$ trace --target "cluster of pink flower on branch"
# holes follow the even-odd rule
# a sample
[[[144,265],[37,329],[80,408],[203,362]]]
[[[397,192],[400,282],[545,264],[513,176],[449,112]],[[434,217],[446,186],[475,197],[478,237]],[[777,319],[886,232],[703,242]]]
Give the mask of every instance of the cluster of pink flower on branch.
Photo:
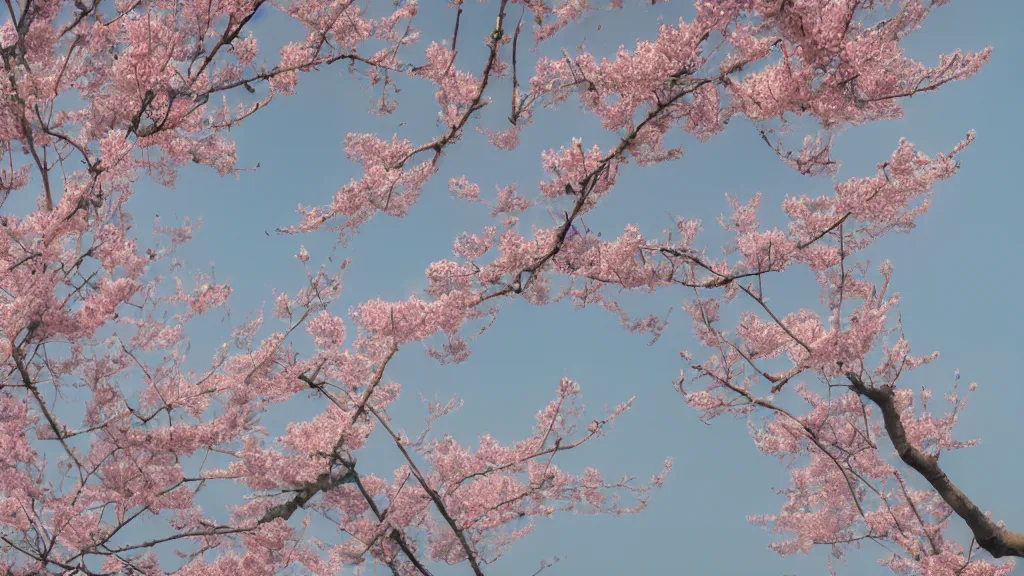
[[[192,234],[192,227],[154,229],[166,239],[141,252],[127,204],[141,175],[172,186],[178,168],[190,162],[208,165],[225,174],[236,172],[234,146],[223,133],[296,87],[298,73],[341,60],[366,64],[374,76],[409,71],[398,61],[398,51],[416,36],[409,23],[417,8],[412,3],[378,19],[366,18],[353,2],[296,2],[283,11],[309,28],[309,37],[282,50],[280,63],[269,70],[257,63],[257,41],[243,30],[265,2],[68,3],[30,0],[15,9],[0,33],[0,57],[4,62],[3,151],[12,165],[0,175],[4,199],[39,184],[39,208],[28,215],[4,215],[0,356],[7,374],[0,385],[0,563],[9,575],[75,570],[88,574],[159,574],[272,573],[295,566],[323,575],[371,560],[399,574],[430,574],[427,562],[468,563],[477,574],[532,528],[531,520],[561,511],[628,513],[644,508],[648,487],[603,479],[595,469],[578,476],[560,470],[554,457],[603,435],[629,402],[582,427],[579,386],[564,379],[528,438],[506,446],[484,435],[474,450],[448,439],[408,438],[386,416],[401,387],[383,377],[389,362],[403,345],[421,341],[474,315],[455,301],[366,302],[353,316],[359,333],[346,348],[346,322],[327,311],[341,291],[340,277],[310,271],[307,289],[276,298],[274,313],[287,327],[255,344],[263,316],[239,326],[205,371],[188,370],[188,322],[225,306],[232,289],[201,274],[189,288],[177,277],[170,292],[157,271]],[[407,463],[383,478],[357,468],[357,455],[374,429],[383,429]],[[261,415],[302,394],[317,400],[319,414],[309,422],[294,421],[276,440],[259,423]],[[245,503],[232,509],[204,511],[198,502],[203,490],[227,480],[245,488]],[[318,513],[338,528],[329,540],[310,538],[304,523],[288,523],[301,507]],[[229,91],[254,93],[265,84],[266,96],[254,102],[214,108],[210,98]],[[301,361],[293,349],[294,333],[304,327],[316,348]],[[354,49],[367,40],[384,41],[388,48],[363,58]],[[350,153],[374,156],[373,141],[350,138]],[[457,405],[430,405],[431,422]],[[400,184],[410,188],[430,174],[422,170]],[[469,116],[453,121],[448,141],[456,137]],[[415,73],[443,80],[444,71],[420,69]],[[15,142],[28,160],[15,168]],[[620,503],[621,494],[636,495],[635,504]],[[57,99],[74,94],[79,108]],[[180,555],[169,567],[167,552]]]
[[[467,563],[477,576],[530,528],[518,522],[564,510],[621,513],[639,510],[664,472],[646,486],[560,471],[553,457],[602,435],[629,402],[580,430],[579,388],[565,379],[529,438],[504,447],[485,435],[475,451],[443,439],[407,438],[386,414],[401,389],[384,374],[400,348],[440,336],[448,342],[430,353],[444,362],[467,359],[466,322],[498,315],[497,302],[520,296],[537,305],[569,298],[577,307],[598,303],[631,330],[661,334],[664,318],[631,319],[614,300],[614,291],[685,287],[696,335],[713,353],[690,367],[708,386],[684,391],[688,403],[705,415],[769,413],[755,440],[766,454],[809,456],[809,465],[796,470],[781,514],[755,520],[794,537],[776,548],[790,554],[823,543],[838,553],[860,540],[893,541],[901,551],[882,560],[897,573],[1004,575],[1013,565],[975,556],[978,546],[997,556],[1024,556],[1024,538],[990,521],[938,468],[938,451],[962,447],[949,432],[964,401],[954,395],[949,416],[913,412],[911,394],[895,385],[900,374],[932,358],[913,358],[902,339],[871,364],[897,300],[888,294],[889,267],[880,291],[855,256],[884,233],[911,228],[936,182],[954,175],[962,142],[949,153],[928,158],[903,141],[874,177],[841,182],[830,197],[786,199],[789,230],[762,230],[756,218],[760,196],[722,223],[736,238],[721,260],[694,245],[701,223],[681,218],[674,233],[652,241],[631,225],[614,241],[589,232],[580,219],[614,191],[617,174],[632,160],[642,166],[678,159],[684,152],[665,143],[677,128],[705,142],[736,117],[747,117],[782,160],[805,175],[835,174],[831,135],[845,126],[900,117],[900,100],[976,74],[990,54],[955,52],[930,68],[905,57],[899,43],[947,0],[698,0],[693,19],[662,25],[656,37],[605,59],[583,51],[538,57],[524,84],[524,17],[540,49],[592,11],[627,8],[622,0],[494,0],[494,29],[462,28],[463,1],[451,0],[454,34],[412,56],[419,4],[407,0],[373,17],[353,0],[236,1],[22,0],[1,28],[0,133],[9,167],[0,170],[1,199],[38,187],[38,209],[0,221],[0,356],[6,375],[0,385],[0,565],[13,575],[76,570],[89,575],[271,573],[294,566],[322,575],[370,560],[398,574],[431,574],[427,562]],[[485,199],[476,183],[454,178],[449,187],[457,197],[489,206],[497,222],[455,240],[454,257],[429,266],[427,299],[363,302],[350,316],[358,333],[348,345],[346,323],[327,309],[341,292],[341,276],[310,269],[305,290],[276,296],[273,315],[287,326],[256,344],[263,316],[239,326],[205,371],[188,370],[186,324],[225,305],[232,289],[205,275],[168,291],[158,270],[192,234],[191,227],[155,230],[167,240],[141,251],[127,204],[144,174],[170,187],[180,167],[196,162],[228,175],[239,170],[227,130],[297,89],[300,75],[342,61],[381,91],[374,112],[394,112],[400,76],[434,85],[442,132],[427,143],[350,133],[344,150],[364,171],[322,207],[300,207],[296,233],[335,225],[347,235],[379,213],[403,217],[495,90],[512,91],[508,129],[484,134],[497,149],[513,149],[534,116],[573,98],[617,140],[611,147],[574,142],[541,155],[548,176],[534,201],[513,186],[499,186],[494,200]],[[816,271],[831,312],[825,321],[806,309],[785,316],[769,307],[762,282],[796,264]],[[274,8],[304,27],[305,35],[281,49],[279,62],[269,69],[249,28],[258,11]],[[374,430],[388,437],[405,462],[389,480],[362,471],[356,457]],[[315,400],[319,413],[272,440],[259,416],[302,394]],[[199,507],[197,494],[226,480],[245,488],[246,502],[225,515]],[[811,407],[800,417],[773,401],[797,377],[816,377],[845,394],[825,396],[790,385]],[[789,152],[779,138],[792,118],[809,118],[827,131]],[[519,214],[542,203],[565,219],[527,235],[519,232]],[[900,457],[935,490],[913,491],[884,456],[886,435]],[[328,542],[307,534],[309,521],[291,522],[301,508],[317,512],[337,529]],[[732,337],[719,325],[719,309],[738,298],[751,304]],[[487,55],[478,75],[458,68],[459,48],[482,42]],[[954,513],[966,522],[976,538],[966,549],[942,537]],[[316,349],[303,355],[293,342],[303,327]],[[457,407],[450,403],[430,406],[428,423]],[[785,353],[792,364],[780,372],[764,366]],[[160,536],[140,539],[141,527],[159,526]],[[621,493],[637,497],[635,506],[618,504]],[[177,551],[175,567],[156,554]]]
[[[353,314],[359,335],[346,347],[346,323],[326,309],[341,293],[341,277],[310,271],[308,288],[276,297],[274,314],[287,328],[254,343],[264,321],[262,315],[237,327],[205,372],[187,372],[184,339],[188,322],[223,306],[232,290],[202,275],[189,290],[178,280],[175,292],[161,296],[158,281],[142,282],[145,266],[119,228],[108,223],[91,234],[93,270],[79,266],[83,281],[36,262],[12,269],[3,289],[25,308],[5,307],[5,322],[18,322],[15,309],[26,313],[25,326],[5,351],[13,369],[0,394],[2,500],[0,506],[5,570],[18,575],[50,570],[78,570],[88,574],[165,573],[154,552],[173,549],[183,557],[176,573],[211,574],[233,571],[271,573],[298,565],[315,574],[334,574],[345,565],[359,565],[368,558],[401,574],[428,574],[427,561],[468,562],[477,574],[532,528],[531,520],[560,511],[630,513],[645,507],[647,486],[634,486],[630,477],[608,482],[593,468],[580,475],[565,473],[554,462],[556,455],[600,437],[632,401],[581,427],[580,386],[566,378],[559,384],[555,399],[539,413],[532,436],[507,446],[483,435],[476,450],[461,446],[450,437],[428,440],[429,423],[459,407],[455,402],[429,405],[428,427],[418,439],[410,439],[390,422],[386,408],[399,397],[400,385],[383,379],[386,368],[401,346],[426,339],[449,322],[441,305],[413,301],[392,305],[368,301]],[[357,455],[377,427],[382,428],[406,462],[388,480],[357,469]],[[319,399],[323,409],[310,421],[291,421],[284,435],[273,440],[259,424],[260,416],[301,394]],[[203,489],[226,480],[246,486],[247,501],[221,520],[203,511],[196,498]],[[316,512],[348,536],[339,543],[313,538],[306,532],[310,517],[298,526],[287,523],[300,507]],[[289,342],[301,326],[315,344],[315,353],[300,361]],[[150,261],[165,258],[192,232],[188,229],[166,230],[173,242],[151,252]],[[16,233],[31,233],[33,221],[8,218],[6,227]],[[139,538],[157,520],[172,533],[163,537]],[[621,492],[636,495],[633,508],[619,503]],[[75,429],[65,423],[76,415],[81,424]],[[75,403],[84,403],[84,414],[74,415]],[[116,311],[126,306],[137,309],[122,316]],[[55,455],[57,469],[46,461]]]

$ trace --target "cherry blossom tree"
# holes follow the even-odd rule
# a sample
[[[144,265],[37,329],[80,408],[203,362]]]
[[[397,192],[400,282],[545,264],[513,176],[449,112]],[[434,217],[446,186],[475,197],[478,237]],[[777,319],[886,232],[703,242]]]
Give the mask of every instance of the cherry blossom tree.
[[[788,229],[767,229],[758,222],[761,195],[744,204],[730,197],[732,215],[719,223],[735,238],[720,255],[697,243],[702,222],[681,217],[661,238],[645,237],[635,225],[604,237],[582,223],[615,190],[619,171],[679,160],[685,152],[668,142],[680,132],[704,143],[734,120],[749,121],[782,162],[808,177],[836,175],[831,145],[844,127],[900,117],[900,101],[974,75],[990,52],[941,54],[931,66],[906,57],[900,43],[948,0],[697,0],[693,18],[662,24],[656,35],[605,57],[559,46],[559,34],[600,10],[643,11],[645,0],[491,0],[471,9],[494,11],[493,29],[462,27],[463,0],[366,5],[349,0],[16,0],[0,30],[2,198],[38,196],[36,209],[2,215],[0,336],[0,562],[10,575],[80,572],[86,574],[269,574],[288,569],[326,575],[371,564],[398,574],[430,575],[438,564],[460,565],[479,576],[533,526],[520,522],[567,512],[623,514],[641,511],[672,463],[645,483],[561,470],[557,457],[601,438],[633,400],[597,416],[584,415],[579,384],[563,377],[526,438],[506,446],[483,434],[474,448],[431,432],[431,423],[460,407],[457,401],[428,404],[426,430],[412,438],[387,414],[402,388],[385,376],[391,359],[411,346],[424,346],[440,362],[462,363],[509,299],[599,307],[617,316],[628,331],[661,336],[664,317],[631,318],[616,299],[618,292],[678,291],[704,353],[681,352],[680,394],[705,420],[730,413],[748,418],[758,449],[793,461],[787,499],[779,513],[750,519],[790,538],[771,545],[782,555],[828,545],[837,557],[863,540],[892,545],[879,561],[899,574],[984,576],[1009,573],[1024,541],[979,509],[938,466],[941,452],[970,446],[951,432],[968,394],[948,394],[949,411],[934,416],[927,388],[917,396],[897,380],[936,356],[914,356],[899,332],[890,264],[871,269],[861,254],[886,233],[912,229],[937,182],[953,177],[973,134],[930,157],[902,140],[871,176],[836,182],[832,195],[785,198]],[[576,103],[614,139],[614,144],[555,143],[540,156],[547,178],[532,191],[499,182],[493,196],[465,177],[447,183],[455,198],[489,207],[493,220],[454,239],[453,256],[430,265],[424,297],[362,302],[344,319],[329,306],[341,295],[345,265],[314,268],[304,247],[296,256],[306,270],[305,289],[273,295],[274,332],[262,338],[262,312],[239,324],[202,370],[189,368],[189,324],[226,306],[232,289],[207,274],[187,274],[175,251],[193,237],[194,225],[154,226],[155,239],[139,239],[129,208],[142,177],[172,188],[179,170],[194,162],[226,175],[240,172],[230,129],[298,89],[301,75],[338,66],[374,90],[370,112],[387,115],[397,109],[401,82],[429,82],[436,96],[439,132],[430,141],[412,142],[399,135],[347,134],[343,149],[362,171],[321,206],[303,206],[278,232],[299,235],[330,227],[346,243],[376,216],[405,217],[444,159],[455,158],[466,131],[479,130],[499,150],[513,149],[536,116]],[[764,279],[804,266],[815,272],[829,313],[776,311],[765,294]],[[305,30],[276,55],[262,55],[250,23],[272,9]],[[316,404],[319,414],[273,439],[259,419],[300,397]],[[376,432],[405,463],[378,476],[357,462]],[[229,510],[203,510],[195,500],[201,489],[232,482],[247,500]],[[451,37],[422,39],[415,24],[424,11],[451,16]],[[485,130],[473,121],[492,110],[495,93],[510,97],[505,129]],[[546,208],[554,224],[524,232],[520,216]],[[952,523],[963,521],[975,537],[966,547],[943,536]],[[313,511],[337,528],[328,535],[307,533]],[[486,53],[482,70],[460,68],[469,49]],[[739,324],[729,330],[720,319],[726,305],[742,309]],[[786,394],[807,404],[802,413],[784,406]],[[924,479],[932,490],[912,490],[907,477]]]

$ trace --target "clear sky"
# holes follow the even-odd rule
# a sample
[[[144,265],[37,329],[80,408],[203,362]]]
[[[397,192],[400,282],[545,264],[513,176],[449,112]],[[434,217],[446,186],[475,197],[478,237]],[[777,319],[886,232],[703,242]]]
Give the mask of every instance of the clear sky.
[[[755,450],[744,422],[724,419],[705,427],[670,384],[680,368],[679,349],[699,351],[680,307],[684,294],[668,291],[637,299],[631,313],[674,311],[666,335],[655,345],[623,331],[614,317],[600,310],[575,311],[563,304],[537,308],[519,300],[506,306],[495,327],[473,344],[473,356],[463,365],[440,367],[417,349],[402,350],[387,374],[406,388],[393,416],[411,434],[420,431],[425,413],[418,396],[461,397],[465,408],[438,426],[468,444],[485,431],[506,442],[528,436],[535,412],[550,400],[562,375],[580,382],[588,405],[598,411],[637,394],[635,409],[623,416],[610,437],[564,459],[565,467],[576,471],[593,464],[611,477],[633,473],[643,482],[671,455],[677,467],[642,515],[622,518],[561,516],[545,521],[487,574],[530,575],[544,558],[563,557],[546,575],[619,574],[806,575],[827,573],[824,549],[809,557],[781,558],[765,549],[772,536],[746,522],[746,515],[775,513],[783,500],[771,490],[787,486],[785,467]],[[1016,530],[1024,530],[1024,503],[1018,490],[1024,466],[1024,428],[1019,423],[1024,394],[1018,375],[1024,311],[1018,292],[1024,275],[1013,255],[1024,251],[1020,229],[1024,195],[1019,179],[1024,128],[1019,110],[1022,46],[1016,38],[1024,17],[1024,3],[1014,0],[957,0],[937,11],[907,43],[910,54],[932,65],[940,52],[995,47],[991,63],[975,78],[905,102],[906,119],[847,130],[834,155],[844,162],[839,178],[872,175],[903,135],[928,154],[948,151],[971,128],[979,140],[964,153],[961,174],[938,186],[931,210],[911,235],[892,235],[871,251],[873,262],[892,259],[906,333],[917,352],[941,351],[941,359],[901,383],[947,391],[955,369],[981,386],[961,419],[960,439],[981,437],[980,447],[942,456],[945,470],[977,503]],[[345,160],[341,146],[346,132],[374,132],[389,138],[396,130],[418,144],[438,134],[433,90],[423,82],[405,83],[398,113],[385,119],[366,114],[371,93],[360,88],[341,66],[301,78],[297,96],[279,100],[230,134],[238,141],[240,165],[261,167],[234,180],[195,166],[184,170],[174,191],[143,182],[131,207],[143,229],[157,212],[167,225],[184,215],[203,218],[203,227],[182,254],[193,269],[215,261],[217,278],[231,280],[231,323],[271,300],[273,288],[295,292],[305,277],[293,255],[303,243],[317,266],[331,254],[335,237],[330,231],[302,237],[274,235],[274,228],[296,223],[295,206],[326,204],[339,186],[359,176],[359,167]],[[521,192],[532,197],[541,178],[539,152],[569,143],[572,136],[607,145],[609,137],[570,104],[560,112],[540,114],[515,153],[494,151],[474,130],[452,148],[410,215],[402,221],[379,216],[333,258],[353,258],[337,313],[370,298],[401,299],[422,289],[426,265],[451,255],[451,243],[460,231],[476,231],[489,222],[484,210],[449,197],[447,179],[465,174],[485,191],[517,182]],[[785,195],[829,193],[830,181],[803,178],[781,164],[749,123],[740,119],[706,145],[688,139],[684,159],[654,168],[626,167],[611,197],[586,221],[589,227],[614,238],[629,222],[654,235],[669,225],[665,213],[704,218],[707,232],[700,238],[717,247],[723,238],[713,219],[726,210],[725,191],[746,199],[762,191],[764,223],[782,222],[780,204]],[[629,2],[627,11],[591,15],[579,29],[554,41],[570,49],[582,43],[600,54],[654,36],[660,23],[693,13],[688,3],[645,7]],[[477,74],[484,50],[479,41],[493,26],[495,6],[467,1],[460,36],[460,66]],[[797,270],[772,281],[769,291],[776,305],[788,311],[818,304],[817,287],[809,273]],[[454,13],[440,0],[422,0],[419,22],[426,39],[450,37]],[[271,13],[254,24],[263,51],[273,61],[279,42],[299,31]],[[228,337],[229,325],[211,321],[192,340],[192,360],[207,367],[214,345]],[[839,574],[885,574],[874,562],[886,552],[873,544],[851,554]],[[360,469],[387,476],[398,462],[392,448],[380,442],[360,457]],[[495,102],[474,125],[498,127],[507,114],[508,78],[495,83]],[[279,429],[288,417],[308,418],[316,412],[307,404],[285,414],[279,411],[263,422]],[[209,506],[237,496],[237,489],[227,485],[208,492]]]

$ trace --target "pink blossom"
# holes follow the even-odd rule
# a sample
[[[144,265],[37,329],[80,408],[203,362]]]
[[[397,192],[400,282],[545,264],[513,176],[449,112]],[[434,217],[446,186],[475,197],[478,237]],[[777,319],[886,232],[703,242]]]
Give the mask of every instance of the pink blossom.
[[[940,390],[910,382],[908,374],[939,359],[937,353],[917,353],[903,334],[893,265],[868,266],[865,251],[891,231],[910,231],[929,208],[935,186],[955,174],[973,132],[946,152],[928,156],[903,139],[872,173],[835,182],[831,191],[773,199],[754,190],[726,197],[721,253],[700,243],[701,221],[676,216],[661,237],[628,222],[592,231],[583,220],[620,188],[622,173],[683,158],[680,136],[700,146],[737,120],[748,119],[781,162],[805,176],[837,174],[834,146],[845,127],[902,117],[901,100],[971,77],[990,59],[990,49],[940,55],[929,65],[907,57],[904,40],[949,0],[885,2],[838,0],[698,0],[689,19],[658,22],[656,31],[604,55],[554,46],[604,10],[628,9],[622,0],[501,1],[495,24],[480,30],[462,0],[448,1],[460,32],[436,37],[419,29],[420,10],[444,11],[443,3],[401,2],[371,8],[347,0],[115,2],[109,11],[77,2],[40,0],[17,7],[0,29],[6,72],[0,134],[10,164],[0,169],[0,200],[30,194],[37,205],[0,216],[0,361],[7,375],[0,392],[0,520],[6,545],[0,569],[15,576],[85,570],[190,576],[267,575],[303,569],[318,576],[386,569],[396,574],[427,574],[424,562],[464,563],[477,576],[533,529],[534,521],[567,512],[621,515],[643,511],[673,464],[669,458],[646,485],[615,479],[563,453],[600,440],[633,406],[637,396],[597,414],[583,410],[581,384],[563,377],[516,441],[501,442],[483,431],[473,439],[437,433],[432,426],[462,405],[455,399],[427,402],[425,429],[412,431],[393,408],[408,388],[394,379],[393,360],[413,346],[440,363],[465,363],[512,299],[600,307],[630,333],[667,334],[670,309],[634,315],[627,299],[657,292],[679,294],[703,354],[680,353],[679,393],[704,422],[725,414],[746,419],[756,449],[790,464],[777,513],[749,518],[782,538],[768,545],[783,556],[827,547],[835,559],[869,538],[891,550],[878,561],[895,574],[989,576],[1010,574],[1014,565],[978,552],[1023,556],[1001,528],[948,485],[942,455],[978,444],[953,430],[978,384]],[[289,234],[333,228],[345,242],[376,216],[407,217],[457,150],[487,141],[498,155],[529,141],[541,115],[573,101],[604,135],[542,144],[540,182],[495,183],[494,201],[464,176],[447,181],[454,197],[485,206],[491,220],[454,236],[450,256],[425,264],[426,289],[407,299],[353,301],[347,323],[338,309],[347,262],[298,271],[293,292],[271,292],[273,319],[266,325],[262,308],[240,319],[230,316],[231,284],[211,274],[194,273],[187,289],[180,249],[200,232],[187,216],[174,228],[154,220],[152,241],[137,235],[136,184],[144,177],[170,188],[188,165],[241,177],[254,163],[240,158],[232,130],[299,89],[300,75],[343,65],[370,93],[372,113],[395,112],[408,81],[431,84],[438,116],[394,134],[348,133],[343,153],[360,171],[316,207],[300,206]],[[805,267],[821,292],[820,303],[788,304],[774,295],[774,276]],[[261,62],[257,21],[272,9],[278,62]],[[229,320],[230,337],[203,351],[189,338],[216,320]],[[951,537],[954,514],[968,520],[975,538],[966,550]],[[220,484],[241,498],[236,506],[196,496]],[[765,211],[781,204],[787,226],[765,226]],[[783,135],[810,127],[792,150]],[[137,527],[162,524],[166,539]],[[532,218],[543,203],[554,223]],[[312,530],[315,515],[336,526]],[[307,265],[311,254],[301,245],[295,258]]]

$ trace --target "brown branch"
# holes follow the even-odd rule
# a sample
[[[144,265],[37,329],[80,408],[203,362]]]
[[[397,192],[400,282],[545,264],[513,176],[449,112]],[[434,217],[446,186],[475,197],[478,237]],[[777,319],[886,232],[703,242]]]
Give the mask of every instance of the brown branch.
[[[922,451],[910,444],[895,401],[894,387],[890,385],[877,387],[866,385],[858,374],[847,372],[846,376],[855,392],[869,399],[880,408],[888,435],[901,460],[920,474],[937,492],[959,517],[963,519],[971,530],[978,544],[996,558],[1008,556],[1024,557],[1024,534],[1013,532],[996,524],[953,483],[938,464],[938,458]]]
[[[193,77],[197,79],[211,63],[220,49],[232,43],[242,31],[245,26],[265,2],[267,0],[256,0],[251,9],[240,21],[236,27],[232,30],[232,24],[234,24],[234,16],[230,16],[228,24],[223,33],[206,57]]]
[[[417,569],[425,576],[432,576],[431,572],[420,562],[406,541],[401,531],[396,528],[392,528],[389,533],[389,537],[396,542],[403,552]],[[384,514],[377,505],[362,483],[357,473],[354,482],[354,483],[379,521],[383,522],[385,518]]]
[[[597,185],[600,175],[611,169],[611,163],[625,154],[643,129],[658,118],[679,100],[712,80],[701,79],[682,89],[670,98],[654,107],[636,127],[622,138],[617,146],[599,161],[597,166],[583,177],[577,184],[579,188],[573,207],[555,238],[553,245],[528,267],[521,269],[516,279],[495,292],[483,296],[474,305],[478,305],[486,301],[511,294],[521,294],[537,277],[539,270],[560,252],[575,219],[579,217],[593,187]],[[530,275],[524,283],[521,279],[524,273]]]
[[[370,396],[383,377],[384,369],[397,352],[398,348],[397,344],[393,344],[378,370],[362,395],[357,408],[350,421],[354,423],[358,418],[366,409]],[[392,325],[393,323],[393,312],[392,314]]]
[[[350,468],[346,473],[339,476],[333,476],[330,470],[320,474],[314,483],[308,483],[298,490],[296,495],[286,502],[277,505],[267,510],[257,524],[263,524],[279,518],[288,520],[295,511],[321,492],[326,492],[338,486],[355,481],[355,470]]]
[[[64,450],[71,460],[76,464],[79,475],[81,477],[84,466],[75,455],[72,449],[63,438],[61,434],[61,427],[54,415],[50,412],[29,373],[27,365],[25,363],[24,353],[19,349],[12,350],[11,356],[15,363],[16,368],[22,380],[23,384],[33,397],[52,430],[56,436]]]
[[[508,0],[501,0],[495,29],[489,42],[490,51],[482,74],[480,83],[476,93],[463,114],[453,126],[440,137],[411,151],[404,157],[393,165],[393,169],[401,168],[413,157],[426,150],[434,150],[434,156],[432,162],[436,164],[443,150],[448,144],[457,139],[473,114],[484,106],[483,97],[490,79],[492,71],[498,61],[498,54],[502,41],[503,30],[502,26],[505,16],[505,10]]]
[[[371,413],[391,437],[408,464],[412,473],[418,482],[433,502],[438,511],[452,530],[463,547],[475,576],[484,576],[479,562],[474,551],[465,535],[464,529],[459,527],[458,523],[450,514],[442,498],[429,483],[411,457],[398,434],[391,428],[387,422],[374,408],[367,406],[367,410]]]
[[[281,514],[283,518],[288,519],[298,507],[303,505],[318,493],[345,483],[351,483],[355,485],[380,523],[385,521],[385,516],[364,486],[353,465],[344,462],[350,471],[342,477],[345,481],[323,488],[315,484],[306,486],[292,499],[267,511],[264,518],[271,514]],[[410,561],[423,576],[432,576],[431,572],[419,560],[399,529],[393,527],[386,533],[395,542]],[[397,351],[398,347],[394,346],[382,363],[361,399],[358,408],[350,419],[353,424],[367,407],[366,403],[374,388],[382,378],[385,368]],[[344,409],[342,402],[325,390],[324,383],[316,381],[316,377],[322,365],[310,376],[303,372],[298,378],[312,388],[323,394],[340,409]],[[340,439],[332,456],[332,462],[339,458],[338,453],[344,438]],[[397,573],[395,568],[390,561],[388,566]]]
[[[519,113],[522,108],[519,101],[519,85],[517,71],[517,51],[518,39],[521,31],[525,7],[524,7],[514,32],[512,43],[512,84],[511,115],[508,120],[514,125],[516,125],[520,114]]]

